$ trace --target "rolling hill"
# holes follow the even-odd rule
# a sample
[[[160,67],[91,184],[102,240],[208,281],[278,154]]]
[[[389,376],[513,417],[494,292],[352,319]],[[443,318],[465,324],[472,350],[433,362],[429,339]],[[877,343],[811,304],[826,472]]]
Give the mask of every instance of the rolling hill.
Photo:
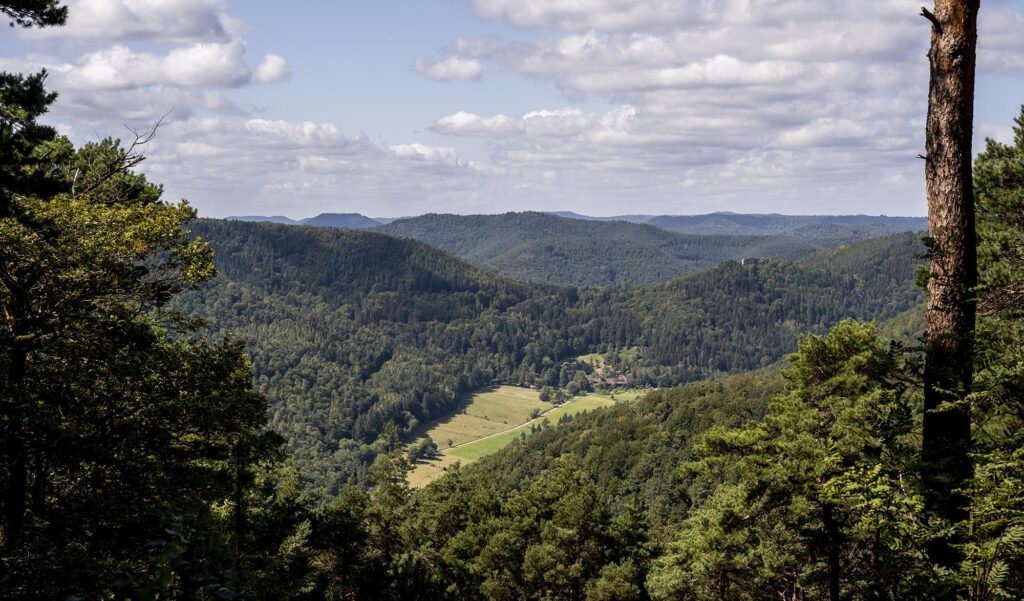
[[[280,215],[274,216],[261,216],[257,215],[243,216],[229,216],[227,220],[250,222],[266,222],[293,225],[307,225],[319,227],[345,228],[352,229],[364,229],[381,225],[382,221],[356,213],[323,213],[314,217],[297,220]]]
[[[274,224],[200,220],[192,228],[215,248],[221,276],[200,290],[181,299],[176,306],[187,314],[205,319],[212,331],[249,341],[257,389],[270,398],[272,426],[287,436],[305,477],[331,492],[350,478],[362,479],[372,458],[399,438],[411,436],[422,423],[451,413],[466,394],[495,383],[565,387],[588,368],[574,359],[586,353],[638,348],[622,366],[634,384],[664,386],[701,379],[713,374],[753,369],[773,363],[792,349],[800,332],[821,332],[844,317],[888,318],[918,304],[921,295],[912,281],[920,243],[912,233],[820,252],[800,262],[775,261],[745,266],[733,261],[658,285],[636,288],[579,290],[511,281],[425,244],[372,231],[301,228]]]
[[[724,260],[750,256],[794,259],[823,246],[811,237],[725,236],[682,235],[648,225],[618,221],[569,218],[547,213],[524,212],[498,215],[471,215],[431,214],[399,220],[376,228],[380,232],[418,240],[488,267],[505,276],[539,283],[580,286],[616,286],[651,284],[713,266]]]
[[[644,223],[664,229],[680,233],[712,235],[789,235],[802,239],[852,241],[907,231],[924,231],[927,227],[927,219],[923,217],[901,217],[854,215],[826,215],[808,216],[772,214],[740,214],[723,212],[703,215],[657,216],[649,219]]]

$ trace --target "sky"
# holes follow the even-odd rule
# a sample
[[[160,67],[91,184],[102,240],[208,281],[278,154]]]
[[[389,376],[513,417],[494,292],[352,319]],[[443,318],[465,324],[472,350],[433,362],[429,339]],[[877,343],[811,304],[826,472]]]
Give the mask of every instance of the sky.
[[[140,168],[165,187],[165,200],[187,199],[204,216],[279,214],[300,218],[324,212],[357,212],[382,218],[435,212],[482,213],[528,210],[569,210],[592,215],[704,213],[718,211],[801,214],[925,215],[922,153],[927,99],[929,23],[919,15],[921,0],[294,0],[70,0],[67,26],[38,30],[7,29],[0,39],[0,70],[26,72],[47,68],[49,86],[61,94],[46,119],[78,145],[107,136],[129,138],[163,120]],[[981,9],[975,130],[977,151],[987,137],[1006,142],[1024,99],[1024,1],[986,0]]]

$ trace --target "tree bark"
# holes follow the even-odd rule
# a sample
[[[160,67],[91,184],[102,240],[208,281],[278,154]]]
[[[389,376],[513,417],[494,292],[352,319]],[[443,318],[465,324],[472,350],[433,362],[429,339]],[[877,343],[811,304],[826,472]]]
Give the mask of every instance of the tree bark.
[[[5,489],[3,503],[3,535],[8,544],[15,544],[19,541],[26,511],[27,475],[27,456],[24,438],[24,427],[20,394],[25,372],[26,352],[15,345],[11,352],[11,360],[8,370],[8,381],[9,391],[13,397],[10,401],[10,414],[8,418],[9,430],[2,433],[5,444],[5,454],[7,460]]]
[[[973,338],[976,316],[973,289],[977,282],[976,238],[972,180],[972,147],[977,28],[980,0],[935,0],[934,14],[922,8],[922,15],[931,20],[930,83],[927,128],[926,178],[931,262],[926,317],[925,412],[923,427],[922,470],[926,507],[933,516],[955,523],[967,518],[967,498],[959,491],[972,475],[970,409],[961,404],[947,405],[962,400],[971,389],[973,365]],[[933,561],[951,568],[960,561],[951,539],[943,539],[930,549]]]
[[[840,539],[839,526],[835,518],[833,505],[825,504],[822,508],[822,515],[825,537],[826,558],[828,573],[827,578],[829,601],[840,601],[841,582]]]

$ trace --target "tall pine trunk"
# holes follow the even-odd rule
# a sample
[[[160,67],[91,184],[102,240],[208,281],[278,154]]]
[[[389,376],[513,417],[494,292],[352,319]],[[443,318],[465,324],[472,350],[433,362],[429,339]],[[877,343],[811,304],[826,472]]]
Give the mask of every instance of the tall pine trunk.
[[[975,326],[975,305],[972,294],[977,281],[976,239],[972,181],[972,132],[978,11],[981,0],[935,0],[934,14],[923,8],[921,13],[932,22],[929,105],[927,123],[926,175],[931,263],[926,318],[925,413],[923,428],[922,469],[926,505],[931,515],[957,523],[967,518],[967,497],[958,491],[972,475],[970,411],[964,405],[944,405],[962,400],[971,387],[973,364],[973,337]],[[952,568],[960,560],[950,538],[939,541],[931,550],[933,561]]]

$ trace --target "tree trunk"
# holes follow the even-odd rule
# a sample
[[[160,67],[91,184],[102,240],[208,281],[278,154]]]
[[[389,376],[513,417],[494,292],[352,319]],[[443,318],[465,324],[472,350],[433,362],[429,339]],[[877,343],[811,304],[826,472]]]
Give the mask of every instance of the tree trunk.
[[[839,527],[836,521],[833,506],[826,503],[822,508],[822,516],[825,535],[826,557],[828,573],[827,578],[829,601],[840,601],[841,583],[840,538]]]
[[[970,410],[962,405],[940,407],[945,403],[961,401],[971,388],[973,364],[973,336],[975,325],[975,306],[972,294],[977,281],[976,239],[972,181],[972,134],[978,12],[981,0],[935,0],[934,14],[922,9],[921,13],[933,23],[929,57],[931,69],[927,129],[926,179],[929,219],[930,257],[931,261],[926,318],[925,411],[923,427],[922,469],[926,507],[933,516],[957,523],[967,518],[965,496],[958,491],[972,475]],[[948,539],[940,541],[930,550],[934,561],[948,567],[955,566],[960,558]]]
[[[26,508],[27,478],[27,455],[24,437],[24,430],[21,395],[27,357],[24,350],[15,345],[11,351],[11,357],[8,372],[8,391],[12,396],[8,421],[9,430],[2,433],[5,444],[5,453],[7,461],[3,513],[3,534],[8,544],[16,544],[19,540],[24,520]]]

